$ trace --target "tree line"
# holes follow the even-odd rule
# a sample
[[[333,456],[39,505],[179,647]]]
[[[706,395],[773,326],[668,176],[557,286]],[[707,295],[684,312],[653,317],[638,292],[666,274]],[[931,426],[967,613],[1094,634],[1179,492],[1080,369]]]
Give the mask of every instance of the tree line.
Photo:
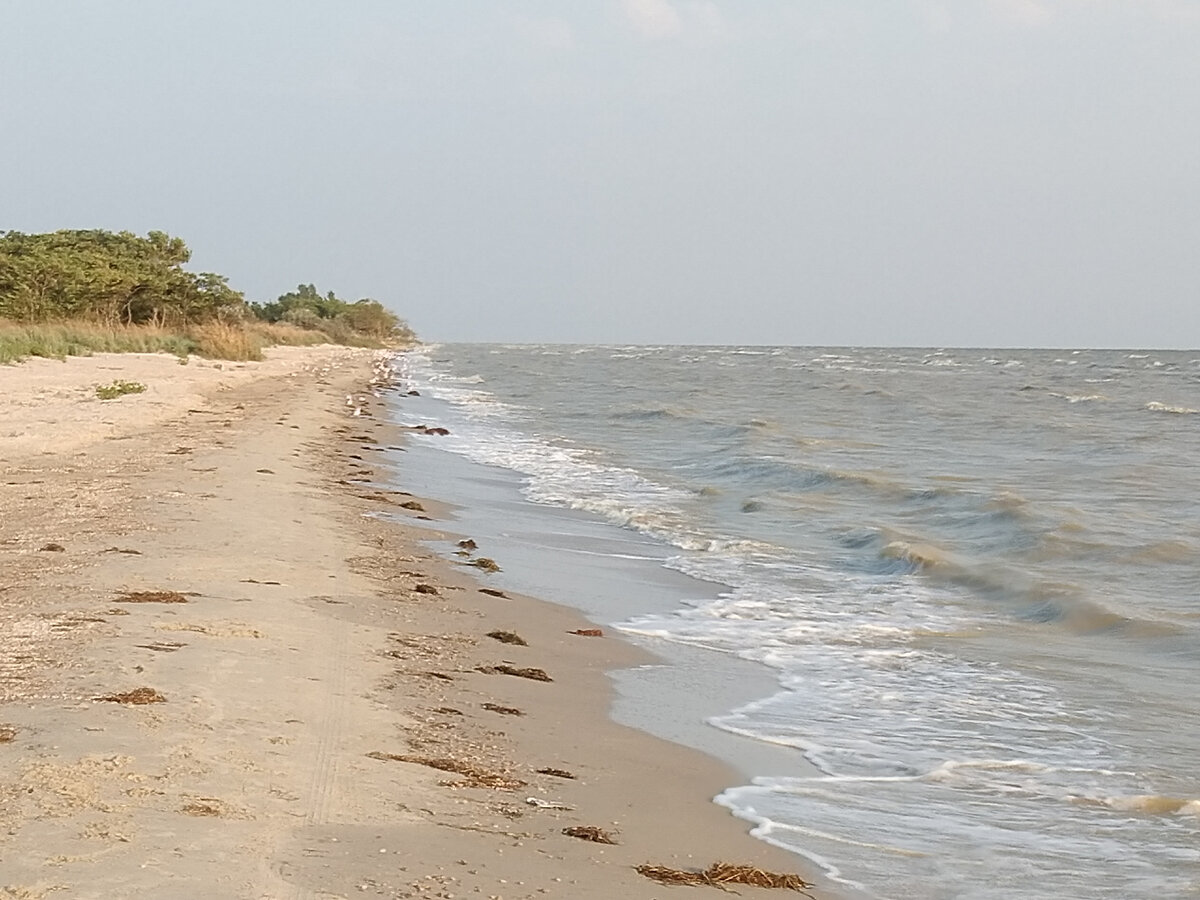
[[[23,322],[82,320],[108,325],[152,325],[177,329],[216,321],[233,324],[252,321],[285,322],[307,329],[322,331],[337,338],[348,333],[377,340],[412,339],[413,333],[402,320],[375,300],[343,301],[330,292],[322,296],[312,284],[302,285],[269,303],[247,303],[243,294],[229,286],[226,276],[208,272],[194,273],[184,269],[192,254],[184,241],[160,231],[150,231],[144,238],[127,231],[116,232],[96,229],[30,234],[14,231],[0,232],[0,318]]]

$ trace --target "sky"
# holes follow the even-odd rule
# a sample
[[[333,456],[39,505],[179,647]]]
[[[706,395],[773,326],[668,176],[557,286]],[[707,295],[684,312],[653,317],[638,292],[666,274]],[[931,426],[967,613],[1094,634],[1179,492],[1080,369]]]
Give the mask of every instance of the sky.
[[[164,230],[188,241],[194,270],[221,272],[251,300],[269,300],[303,282],[348,299],[374,297],[400,314],[428,341],[1200,348],[1200,0],[528,0],[164,2],[0,1],[0,230]]]

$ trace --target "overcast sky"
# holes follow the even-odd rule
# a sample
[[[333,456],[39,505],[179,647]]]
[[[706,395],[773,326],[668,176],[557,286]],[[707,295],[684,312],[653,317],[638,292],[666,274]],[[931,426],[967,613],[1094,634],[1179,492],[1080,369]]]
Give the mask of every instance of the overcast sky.
[[[1002,346],[1200,346],[1200,0],[621,0],[433,2],[73,2],[0,0],[0,229],[96,228],[170,231],[190,243],[194,268],[222,272],[250,299],[269,299],[303,281],[348,298],[377,297],[435,340]]]

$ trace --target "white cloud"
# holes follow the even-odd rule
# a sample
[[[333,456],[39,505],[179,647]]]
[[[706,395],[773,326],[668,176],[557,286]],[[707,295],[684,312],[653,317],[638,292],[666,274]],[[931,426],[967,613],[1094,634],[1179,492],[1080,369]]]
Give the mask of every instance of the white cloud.
[[[622,8],[627,19],[636,32],[646,39],[660,39],[675,36],[682,28],[682,20],[678,11],[668,0],[622,0]]]

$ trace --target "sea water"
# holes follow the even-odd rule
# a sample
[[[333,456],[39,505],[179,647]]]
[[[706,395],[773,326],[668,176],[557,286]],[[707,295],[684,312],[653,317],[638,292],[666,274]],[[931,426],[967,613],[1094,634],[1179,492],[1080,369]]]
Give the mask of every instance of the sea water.
[[[426,347],[400,357],[403,379],[422,394],[420,416],[451,429],[449,436],[414,436],[420,447],[487,465],[526,506],[588,522],[591,557],[580,584],[633,564],[691,576],[710,589],[666,594],[655,578],[608,610],[598,598],[588,613],[657,645],[738,660],[747,690],[702,691],[729,700],[702,727],[740,736],[747,779],[716,798],[768,840],[808,857],[853,896],[876,898],[1176,898],[1200,894],[1200,352],[1016,351],[712,347],[444,345]],[[801,768],[752,747],[772,748],[807,760]],[[542,522],[544,553],[556,529]]]

